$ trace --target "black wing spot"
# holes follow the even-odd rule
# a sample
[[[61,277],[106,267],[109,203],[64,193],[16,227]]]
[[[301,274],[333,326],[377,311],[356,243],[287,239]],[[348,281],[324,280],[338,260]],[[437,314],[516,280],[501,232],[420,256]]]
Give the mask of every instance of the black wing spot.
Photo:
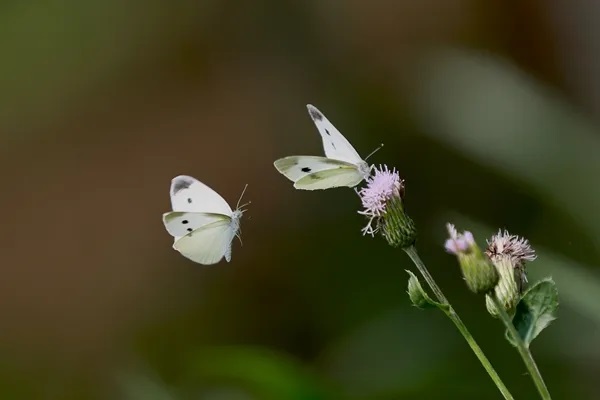
[[[310,115],[313,120],[317,120],[320,121],[323,119],[323,115],[315,108],[311,106],[311,107],[308,108],[309,112]]]
[[[189,221],[188,220],[184,220],[183,219],[182,224],[188,224]]]
[[[327,135],[331,135],[328,129],[325,129],[325,131]]]
[[[191,228],[187,228],[188,233],[189,232],[192,232],[194,230]]]
[[[335,144],[332,142],[331,144],[335,151],[336,147]]]
[[[194,182],[191,180],[181,178],[179,179],[173,183],[172,191],[174,195],[175,194],[184,189],[186,189],[190,187]]]
[[[302,172],[306,172],[307,173],[311,171],[311,168],[307,167],[305,167],[301,169]]]
[[[192,203],[192,199],[190,198],[188,198],[187,201],[190,205]]]

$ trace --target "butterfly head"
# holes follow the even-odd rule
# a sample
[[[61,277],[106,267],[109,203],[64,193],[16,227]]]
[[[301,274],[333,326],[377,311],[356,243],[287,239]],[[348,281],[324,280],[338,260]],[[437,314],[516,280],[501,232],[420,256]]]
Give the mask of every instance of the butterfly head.
[[[232,212],[231,217],[231,219],[235,221],[239,221],[243,215],[247,210],[247,209],[242,208],[246,206],[251,203],[250,202],[241,206]]]
[[[375,167],[375,165],[370,165],[365,161],[374,154],[384,146],[383,142],[382,144],[368,155],[362,163],[358,165],[358,169],[361,174],[363,175],[363,179],[367,179],[370,176],[372,171]]]
[[[357,168],[358,172],[362,175],[363,179],[367,179],[371,174],[371,172],[374,166],[373,165],[369,166],[369,164],[365,161],[363,161],[357,165]]]
[[[240,222],[241,218],[246,211],[245,207],[252,203],[251,202],[247,202],[247,203],[240,205],[232,212],[231,217],[232,222],[231,223],[234,228],[235,232],[236,231],[238,230],[240,226]]]
[[[241,242],[240,220],[243,214],[246,210],[245,207],[252,203],[248,202],[240,205],[241,200],[246,190],[248,185],[246,184],[243,190],[237,203],[236,208],[232,213],[231,218],[231,226],[235,234]]]
[[[246,210],[242,209],[245,205],[250,204],[248,203],[243,205],[235,210],[233,212],[231,215],[231,219],[230,226],[232,230],[234,235],[239,239],[241,244],[241,221],[240,221],[243,214]]]

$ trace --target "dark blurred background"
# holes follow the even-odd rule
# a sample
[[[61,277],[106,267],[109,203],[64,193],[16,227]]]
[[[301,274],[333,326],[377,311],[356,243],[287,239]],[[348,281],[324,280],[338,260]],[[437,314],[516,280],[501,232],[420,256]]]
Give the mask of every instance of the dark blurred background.
[[[211,399],[501,399],[500,394],[452,324],[440,313],[412,308],[405,292],[410,259],[380,238],[361,237],[360,199],[349,189],[299,192],[271,166],[274,159],[291,154],[322,154],[321,140],[304,107],[308,102],[318,106],[364,157],[382,142],[386,145],[369,160],[398,168],[406,183],[406,207],[419,227],[419,252],[517,399],[538,398],[519,356],[504,339],[501,324],[487,315],[483,299],[467,292],[454,259],[443,251],[446,220],[473,231],[480,244],[500,227],[530,239],[540,258],[529,266],[530,280],[552,275],[562,296],[558,320],[533,343],[532,350],[555,399],[600,399],[600,274],[598,270],[600,235],[600,137],[598,129],[600,110],[600,3],[582,0],[477,1],[473,0],[371,1],[229,1],[35,0],[26,2],[6,1],[0,5],[0,133],[3,223],[0,292],[0,399]],[[161,214],[170,209],[168,190],[172,176],[190,174],[216,189],[233,205],[247,182],[246,199],[253,201],[242,222],[244,247],[235,241],[232,262],[206,268],[190,262],[171,249],[172,240],[161,223]]]

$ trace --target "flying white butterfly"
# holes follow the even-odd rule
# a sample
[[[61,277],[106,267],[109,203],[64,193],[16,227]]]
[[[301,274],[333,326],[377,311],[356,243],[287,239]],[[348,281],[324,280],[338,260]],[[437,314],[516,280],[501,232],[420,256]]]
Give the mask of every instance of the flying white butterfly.
[[[312,156],[290,156],[279,159],[274,162],[275,168],[294,183],[296,189],[310,190],[323,189],[346,186],[354,187],[369,176],[371,169],[366,161],[362,159],[353,147],[347,140],[325,117],[317,108],[311,105],[307,105],[309,114],[317,127],[322,139],[326,157]]]
[[[234,237],[238,236],[240,225],[240,219],[244,211],[243,206],[239,207],[239,200],[235,211],[231,209],[227,202],[217,193],[205,184],[190,176],[181,175],[172,179],[171,183],[170,194],[173,211],[163,214],[163,221],[166,229],[174,238],[173,248],[189,259],[200,264],[209,265],[217,263],[224,257],[229,262],[231,258],[231,244]]]

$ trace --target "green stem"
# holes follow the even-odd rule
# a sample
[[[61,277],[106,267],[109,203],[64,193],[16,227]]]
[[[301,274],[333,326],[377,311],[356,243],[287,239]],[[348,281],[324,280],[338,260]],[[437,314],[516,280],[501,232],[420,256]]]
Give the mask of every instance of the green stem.
[[[510,317],[495,293],[490,294],[490,295],[499,314],[500,318],[506,327],[522,358],[542,399],[551,400],[551,396],[528,346],[526,346],[521,337],[514,326]]]
[[[411,246],[404,249],[424,278],[440,303],[448,306],[446,314],[453,322],[465,339],[481,363],[506,400],[515,400],[508,389],[504,384],[495,370],[469,331],[456,312],[452,307],[420,258],[415,247]]]

